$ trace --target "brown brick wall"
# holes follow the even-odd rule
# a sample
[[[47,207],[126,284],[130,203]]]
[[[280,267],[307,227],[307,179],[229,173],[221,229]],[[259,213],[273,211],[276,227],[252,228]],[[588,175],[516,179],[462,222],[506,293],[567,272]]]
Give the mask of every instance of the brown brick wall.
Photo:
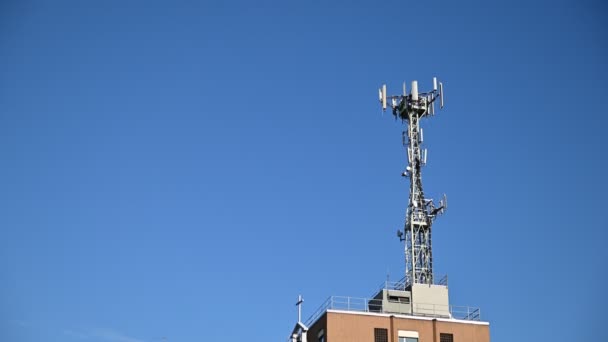
[[[308,342],[317,342],[318,340],[318,332],[324,329],[325,331],[326,340],[328,340],[327,333],[327,313],[324,313],[311,327],[310,325],[309,330],[307,334],[307,338]]]
[[[454,335],[454,342],[490,342],[489,326],[485,325],[461,323],[394,317],[329,312],[316,324],[312,326],[317,332],[309,331],[308,342],[317,342],[317,334],[321,325],[326,330],[327,342],[374,342],[374,328],[384,328],[389,330],[389,342],[398,342],[398,330],[418,331],[419,335],[419,342],[439,342],[439,333],[450,333]]]

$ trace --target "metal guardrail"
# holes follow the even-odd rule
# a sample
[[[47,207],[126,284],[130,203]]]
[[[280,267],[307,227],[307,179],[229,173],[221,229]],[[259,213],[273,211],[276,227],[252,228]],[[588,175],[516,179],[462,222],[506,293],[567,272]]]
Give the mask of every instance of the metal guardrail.
[[[389,290],[399,290],[403,291],[411,285],[410,281],[407,277],[403,277],[397,281],[386,281],[381,284],[378,290],[386,289]],[[433,285],[439,285],[448,286],[448,275],[446,274],[440,277],[436,275],[433,278]]]
[[[319,319],[327,310],[337,310],[363,312],[369,312],[384,313],[381,299],[375,299],[355,297],[337,296],[331,296],[305,321],[305,325],[309,326]],[[449,313],[449,318],[464,320],[479,321],[481,320],[480,308],[467,306],[440,305],[434,304],[415,303],[413,308],[415,313],[409,315],[416,316],[439,317],[448,317],[446,313]]]
[[[403,291],[407,289],[410,285],[409,280],[405,277],[404,277],[397,281],[386,281],[379,285],[378,290],[372,295],[374,295],[383,289],[395,290],[399,290]],[[433,281],[433,284],[438,285],[448,286],[448,278],[447,274],[440,277],[434,276],[434,279],[439,279]]]

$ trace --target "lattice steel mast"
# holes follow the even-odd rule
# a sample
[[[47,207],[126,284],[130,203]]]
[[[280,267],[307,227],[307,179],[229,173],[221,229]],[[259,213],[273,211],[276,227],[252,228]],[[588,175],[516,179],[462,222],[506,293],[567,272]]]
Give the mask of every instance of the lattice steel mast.
[[[410,179],[410,192],[409,201],[406,212],[405,224],[403,230],[398,230],[397,234],[401,241],[405,241],[406,281],[406,287],[416,283],[423,284],[434,284],[431,231],[433,221],[438,215],[443,213],[447,206],[447,199],[445,195],[436,207],[432,199],[426,199],[423,191],[421,171],[427,160],[427,150],[422,148],[423,138],[423,131],[420,127],[420,119],[434,115],[435,100],[439,100],[441,109],[443,106],[443,85],[433,78],[433,90],[428,92],[418,92],[418,82],[413,80],[410,94],[407,94],[405,83],[403,85],[403,95],[387,96],[385,84],[379,91],[379,97],[384,111],[387,107],[387,101],[390,99],[393,115],[407,125],[407,130],[402,132],[403,144],[407,151],[408,165],[402,175]]]

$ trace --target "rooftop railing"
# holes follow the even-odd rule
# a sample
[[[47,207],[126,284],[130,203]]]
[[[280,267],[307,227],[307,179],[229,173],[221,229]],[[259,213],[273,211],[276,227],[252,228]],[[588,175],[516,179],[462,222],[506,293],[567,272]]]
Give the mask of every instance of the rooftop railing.
[[[336,310],[362,312],[389,313],[396,313],[383,310],[382,299],[375,299],[354,297],[338,296],[331,296],[304,322],[309,327],[315,322],[328,310]],[[406,315],[432,317],[441,317],[464,320],[481,321],[480,308],[476,307],[432,304],[414,303],[413,310],[415,314],[397,313]]]
[[[387,280],[379,285],[378,289],[373,295],[377,294],[380,290],[384,289],[395,290],[399,290],[403,291],[407,289],[411,285],[409,280],[406,276],[397,281],[391,281]],[[448,275],[444,275],[440,277],[436,276],[434,278],[433,284],[447,286],[448,284]]]

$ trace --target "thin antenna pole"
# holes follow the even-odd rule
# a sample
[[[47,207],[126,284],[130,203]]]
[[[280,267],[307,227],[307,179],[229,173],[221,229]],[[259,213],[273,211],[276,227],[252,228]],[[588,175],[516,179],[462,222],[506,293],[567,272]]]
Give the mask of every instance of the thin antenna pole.
[[[296,305],[298,308],[298,323],[301,323],[301,307],[304,300],[303,301],[302,295],[299,295],[298,297],[298,301],[297,301]]]

